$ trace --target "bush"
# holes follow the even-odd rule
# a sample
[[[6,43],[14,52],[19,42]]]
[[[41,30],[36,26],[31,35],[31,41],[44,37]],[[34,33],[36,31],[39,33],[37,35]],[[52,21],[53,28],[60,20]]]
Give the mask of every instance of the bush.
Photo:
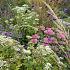
[[[58,56],[48,47],[50,46],[43,47],[45,46],[38,45],[40,46],[36,49],[32,48],[34,47],[29,47],[28,50],[25,50],[22,45],[21,45],[16,41],[10,38],[6,38],[5,36],[0,36],[0,70],[65,70],[63,69],[64,67],[63,63],[59,60]]]

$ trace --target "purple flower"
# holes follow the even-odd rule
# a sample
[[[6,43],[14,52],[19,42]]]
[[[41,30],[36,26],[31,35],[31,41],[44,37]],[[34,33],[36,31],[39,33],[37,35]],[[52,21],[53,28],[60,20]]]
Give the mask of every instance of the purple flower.
[[[70,14],[70,8],[64,8],[64,13]]]
[[[8,36],[12,36],[12,33],[10,32],[3,32],[2,35]]]
[[[64,8],[64,13],[67,13],[68,9],[66,8]]]
[[[44,39],[44,43],[45,43],[49,44],[53,42],[53,39],[49,37],[45,37]]]
[[[48,44],[46,43],[44,43],[41,45],[48,46]]]
[[[0,31],[0,34],[2,34],[2,31]]]

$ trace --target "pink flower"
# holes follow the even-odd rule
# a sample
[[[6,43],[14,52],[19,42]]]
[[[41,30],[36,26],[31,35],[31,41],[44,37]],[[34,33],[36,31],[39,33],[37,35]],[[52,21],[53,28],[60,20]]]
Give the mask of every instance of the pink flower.
[[[51,43],[54,41],[52,40],[54,39],[50,38],[45,37],[44,39],[44,43],[48,43],[46,44]]]
[[[64,33],[60,33],[56,35],[58,36],[57,37],[61,39],[65,39],[65,37]]]
[[[31,39],[30,42],[35,44],[39,41],[37,39]]]
[[[39,39],[41,37],[37,34],[33,34],[35,35],[32,35],[32,39]]]
[[[46,43],[44,43],[41,45],[48,46],[48,44]]]
[[[55,34],[51,28],[46,28],[48,29],[43,32],[46,34],[51,35]]]

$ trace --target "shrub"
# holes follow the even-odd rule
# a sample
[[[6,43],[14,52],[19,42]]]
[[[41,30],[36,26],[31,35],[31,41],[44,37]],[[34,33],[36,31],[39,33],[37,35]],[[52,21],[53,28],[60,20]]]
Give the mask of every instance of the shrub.
[[[64,67],[63,63],[59,60],[58,56],[48,47],[50,46],[43,47],[45,46],[38,45],[40,46],[36,49],[35,49],[32,47],[30,47],[26,50],[24,49],[22,45],[21,45],[16,41],[10,38],[6,38],[5,36],[0,36],[0,70],[50,70],[48,69],[53,70],[65,70],[63,69]]]

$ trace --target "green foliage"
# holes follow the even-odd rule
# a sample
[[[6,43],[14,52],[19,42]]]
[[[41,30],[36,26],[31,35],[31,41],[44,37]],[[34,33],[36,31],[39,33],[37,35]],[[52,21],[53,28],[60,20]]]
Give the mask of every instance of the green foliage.
[[[5,36],[0,36],[0,70],[65,70],[63,69],[64,67],[64,66],[62,62],[61,62],[57,56],[49,47],[50,46],[43,47],[45,46],[38,45],[40,46],[36,49],[35,49],[32,47],[28,48],[28,50],[26,50],[21,46],[23,45],[21,45],[16,41],[10,38],[6,38]]]
[[[10,28],[8,29],[12,28],[12,31],[16,39],[17,38],[21,38],[25,39],[26,35],[31,35],[37,32],[39,30],[35,27],[38,25],[38,21],[39,21],[37,13],[29,9],[31,8],[27,6],[29,5],[24,4],[26,5],[24,5],[21,7],[15,6],[17,7],[13,8],[14,14],[15,12],[15,18],[14,16],[13,21],[10,22],[13,24],[10,24]]]
[[[65,21],[70,23],[70,17],[64,19]]]
[[[38,28],[40,24],[43,24],[49,27],[52,26],[52,27],[56,27],[56,25],[54,25],[53,21],[57,21],[56,20],[53,15],[53,13],[48,10],[50,8],[45,7],[45,6],[42,1],[44,1],[42,0],[1,0],[0,2],[0,6],[2,10],[1,9],[0,19],[1,17],[0,21],[0,25],[1,23],[2,25],[5,29],[5,31],[10,32],[12,32],[12,38],[13,38],[12,40],[9,36],[8,38],[5,36],[0,35],[0,70],[68,70],[70,67],[69,67],[70,65],[67,63],[65,58],[63,58],[65,53],[69,54],[69,50],[70,48],[69,46],[68,48],[66,43],[65,46],[60,46],[59,44],[59,48],[56,46],[54,46],[58,48],[53,49],[55,51],[53,51],[49,48],[52,47],[50,48],[54,47],[52,46],[53,44],[49,47],[50,46],[43,47],[45,46],[39,45],[40,43],[39,44],[34,46],[28,45],[28,40],[29,36],[30,36],[37,33],[38,32]],[[51,1],[49,0],[43,0],[46,1],[46,3],[50,5],[50,7],[52,10],[53,11],[57,14],[57,16],[55,15],[57,18],[60,17],[66,17],[70,16],[66,14],[62,11],[58,11],[65,7],[66,8],[68,8],[64,6],[70,6],[70,3],[69,2],[65,3],[65,1],[63,4],[63,0],[51,0]],[[63,19],[67,22],[70,22],[69,20],[70,18]],[[29,1],[30,4],[31,4],[32,8],[31,8],[27,5]],[[28,47],[27,50],[23,48],[23,46]],[[59,58],[61,56],[63,63],[61,62]],[[40,32],[43,39],[43,33]],[[69,58],[69,55],[67,55],[66,58]],[[15,40],[13,39],[16,39],[20,42],[18,42]],[[64,63],[66,67],[65,69],[64,67]],[[50,13],[50,16],[47,15]],[[67,31],[69,29],[68,27]],[[58,25],[57,22],[56,24]],[[19,44],[21,43],[22,45]],[[56,50],[59,49],[58,51]],[[3,28],[2,30],[4,30]],[[57,52],[57,56],[56,54]],[[14,9],[11,9],[12,8]],[[12,19],[9,19],[10,18]],[[7,19],[9,20],[6,20]],[[57,27],[58,29],[58,26]],[[30,2],[31,1],[31,3]]]

